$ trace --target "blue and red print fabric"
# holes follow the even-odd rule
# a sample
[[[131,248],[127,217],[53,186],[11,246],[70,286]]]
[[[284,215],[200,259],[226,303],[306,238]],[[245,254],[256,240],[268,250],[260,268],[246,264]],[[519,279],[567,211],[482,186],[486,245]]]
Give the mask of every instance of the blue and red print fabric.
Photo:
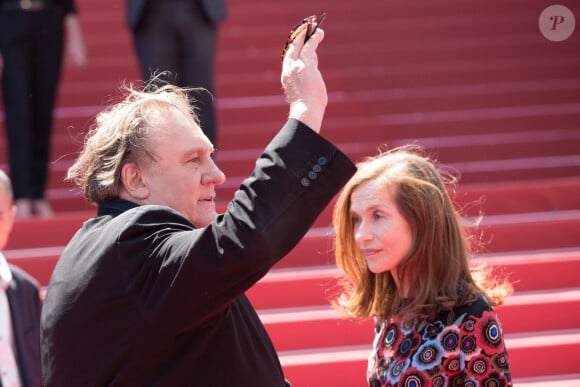
[[[500,323],[495,312],[482,297],[468,305],[440,314],[438,320],[404,323],[393,320],[383,322],[377,329],[367,372],[370,387],[385,387],[490,386],[498,387],[505,386],[512,386],[508,355],[505,346]]]

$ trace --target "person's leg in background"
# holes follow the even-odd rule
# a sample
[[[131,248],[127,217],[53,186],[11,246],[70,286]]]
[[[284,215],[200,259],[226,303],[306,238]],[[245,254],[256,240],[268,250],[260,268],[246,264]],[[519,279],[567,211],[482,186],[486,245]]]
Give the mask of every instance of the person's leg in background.
[[[183,87],[202,87],[214,92],[214,72],[217,26],[206,19],[197,2],[182,0],[172,0],[167,2],[151,1],[147,4],[143,18],[134,32],[134,43],[144,79],[148,81],[154,73],[162,71],[170,71],[170,77],[161,79]],[[215,146],[217,138],[214,101],[211,95],[206,92],[196,92],[191,94],[191,98],[198,102],[193,105],[197,107],[202,129]]]
[[[2,11],[0,15],[0,49],[3,59],[2,89],[4,108],[6,132],[8,141],[10,172],[13,185],[14,197],[17,208],[17,217],[24,217],[32,215],[32,210],[30,196],[30,166],[31,152],[28,146],[31,137],[32,109],[30,96],[32,92],[30,79],[31,67],[30,57],[32,50],[30,42],[29,23],[29,14],[22,12]]]
[[[215,89],[215,64],[218,26],[207,20],[198,2],[187,2],[184,17],[178,19],[178,24],[184,44],[183,71],[180,80],[182,86],[199,86],[208,90],[211,94],[204,92],[193,93],[191,97],[196,100],[195,106],[197,106],[202,129],[217,148],[217,123],[214,97]]]
[[[50,216],[54,213],[45,197],[47,180],[52,119],[61,64],[62,52],[62,19],[52,8],[38,11],[10,11],[0,12],[0,48],[2,52],[4,67],[2,87],[9,151],[10,173],[12,177],[15,202],[17,209],[17,217],[25,217],[35,214],[41,216]]]
[[[30,193],[34,212],[40,216],[52,216],[52,210],[46,198],[47,176],[48,176],[53,114],[58,84],[60,79],[63,50],[63,17],[50,10],[38,12],[35,16],[36,20],[34,56],[34,63],[32,75],[34,90],[32,97],[34,112],[32,124],[32,135],[30,146],[32,150],[31,169],[31,184]]]

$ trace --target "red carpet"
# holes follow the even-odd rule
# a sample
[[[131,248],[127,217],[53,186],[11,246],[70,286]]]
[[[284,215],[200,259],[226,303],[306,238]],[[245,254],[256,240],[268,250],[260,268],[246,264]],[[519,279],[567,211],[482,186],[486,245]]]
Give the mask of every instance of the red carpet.
[[[286,110],[279,83],[279,54],[289,28],[303,16],[327,11],[326,38],[320,49],[320,63],[330,95],[323,134],[334,141],[356,161],[382,147],[413,143],[422,144],[449,171],[461,175],[460,185],[451,192],[471,230],[481,236],[483,249],[475,260],[484,261],[515,281],[515,294],[499,309],[517,386],[580,386],[580,173],[580,29],[567,40],[555,43],[544,38],[538,28],[538,16],[550,4],[540,0],[488,1],[359,1],[354,5],[348,2],[248,0],[230,3],[230,17],[221,30],[218,63],[219,163],[229,179],[218,191],[222,210],[243,178],[250,173],[254,159],[284,121]],[[294,386],[365,386],[365,369],[372,338],[371,321],[355,323],[341,319],[328,302],[336,288],[336,272],[331,251],[329,206],[302,242],[260,282],[248,292],[279,351],[285,371]],[[115,93],[121,81],[135,81],[139,76],[129,35],[124,27],[124,3],[106,7],[96,0],[78,0],[91,61],[84,70],[65,68],[59,94],[52,148],[49,197],[58,214],[54,219],[18,221],[5,255],[46,285],[59,253],[77,228],[94,212],[63,179],[94,116]],[[0,137],[0,167],[7,169],[5,137]],[[580,18],[578,2],[562,1],[576,16]]]

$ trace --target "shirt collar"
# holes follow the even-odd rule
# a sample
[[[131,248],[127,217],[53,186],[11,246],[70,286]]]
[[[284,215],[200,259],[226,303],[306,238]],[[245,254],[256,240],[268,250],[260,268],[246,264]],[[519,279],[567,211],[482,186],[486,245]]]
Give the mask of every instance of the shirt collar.
[[[98,206],[97,216],[111,215],[116,216],[130,209],[138,206],[138,204],[122,199],[115,199],[113,200],[107,201],[103,203]]]
[[[7,261],[2,253],[0,251],[0,287],[1,289],[6,290],[9,286],[12,280],[12,273],[9,266]]]

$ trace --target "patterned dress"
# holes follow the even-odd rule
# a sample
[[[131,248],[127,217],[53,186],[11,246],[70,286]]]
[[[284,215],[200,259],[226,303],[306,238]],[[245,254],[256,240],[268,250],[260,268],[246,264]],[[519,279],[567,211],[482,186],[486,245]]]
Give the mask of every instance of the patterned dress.
[[[512,386],[508,355],[505,347],[501,326],[496,313],[483,297],[479,297],[470,304],[440,313],[437,320],[406,323],[394,320],[385,321],[377,327],[372,353],[369,359],[367,378],[371,387],[470,386]]]

